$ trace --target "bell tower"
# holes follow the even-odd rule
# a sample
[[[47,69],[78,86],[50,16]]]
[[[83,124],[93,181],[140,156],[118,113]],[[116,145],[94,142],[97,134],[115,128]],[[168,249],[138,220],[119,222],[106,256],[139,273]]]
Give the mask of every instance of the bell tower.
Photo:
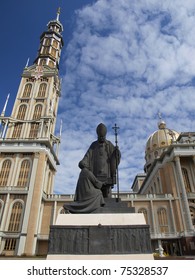
[[[43,196],[53,193],[53,184],[56,171],[56,167],[59,163],[58,156],[58,151],[60,143],[60,136],[55,136],[55,129],[61,86],[59,75],[59,64],[63,40],[62,35],[63,27],[59,20],[60,12],[58,8],[56,19],[48,22],[47,29],[40,37],[40,45],[37,56],[33,65],[29,66],[28,63],[24,69],[13,108],[10,118],[5,116],[5,111],[8,100],[8,97],[0,117],[0,206],[0,254],[19,255],[34,255],[36,252],[38,229],[41,219],[41,209]]]
[[[37,57],[34,62],[34,63],[31,67],[26,66],[23,72],[21,81],[13,109],[11,118],[5,120],[4,124],[4,128],[1,135],[1,138],[6,139],[21,139],[31,141],[36,139],[40,141],[46,140],[53,146],[54,143],[58,143],[59,139],[54,135],[57,111],[60,94],[60,81],[58,72],[59,70],[59,64],[61,49],[63,45],[63,41],[61,33],[63,31],[63,27],[59,20],[59,9],[58,11],[56,20],[50,21],[48,24],[48,30],[43,33],[40,38],[40,46]]]

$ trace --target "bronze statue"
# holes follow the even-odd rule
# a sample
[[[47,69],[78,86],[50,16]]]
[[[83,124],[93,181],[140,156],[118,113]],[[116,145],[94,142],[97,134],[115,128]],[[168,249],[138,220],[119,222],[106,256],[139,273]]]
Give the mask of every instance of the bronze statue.
[[[83,159],[79,162],[79,166],[81,169],[75,193],[75,198],[73,203],[64,205],[65,209],[73,213],[88,213],[92,212],[99,207],[104,206],[104,197],[111,197],[111,190],[116,182],[116,172],[118,165],[120,161],[120,152],[118,146],[114,146],[110,141],[106,139],[107,128],[104,124],[100,123],[97,127],[96,131],[97,133],[98,139],[91,144]]]
[[[93,142],[86,153],[83,159],[79,162],[79,166],[81,169],[84,167],[88,168],[94,175],[98,180],[104,183],[102,190],[104,197],[109,197],[111,194],[111,189],[116,182],[116,168],[120,161],[120,152],[117,147],[114,146],[110,141],[106,139],[107,128],[104,124],[100,123],[97,127],[96,131],[98,137],[97,141]]]

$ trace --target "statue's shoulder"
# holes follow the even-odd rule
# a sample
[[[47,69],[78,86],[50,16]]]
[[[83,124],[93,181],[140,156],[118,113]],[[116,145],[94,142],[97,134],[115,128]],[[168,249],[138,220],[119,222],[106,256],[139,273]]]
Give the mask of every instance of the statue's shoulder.
[[[105,141],[107,145],[111,146],[109,147],[114,147],[113,143],[110,141],[106,139]]]
[[[89,149],[93,149],[98,145],[98,141],[93,141],[95,142],[92,142],[89,148]]]
[[[85,155],[85,157],[88,156],[90,156],[97,147],[98,146],[97,143],[99,141],[95,141],[93,142],[92,142],[87,151]]]

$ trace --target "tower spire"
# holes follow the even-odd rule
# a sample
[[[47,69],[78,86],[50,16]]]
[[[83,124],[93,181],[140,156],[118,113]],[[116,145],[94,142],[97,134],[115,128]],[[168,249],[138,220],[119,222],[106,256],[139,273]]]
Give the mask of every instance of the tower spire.
[[[27,68],[28,67],[30,58],[28,58],[26,63],[25,68]]]
[[[6,109],[8,102],[10,94],[8,94],[6,100],[4,107],[1,114],[1,117],[4,117]]]
[[[56,20],[59,21],[59,17],[61,9],[60,6],[57,11],[57,15]]]
[[[59,18],[60,12],[60,8],[58,8],[57,13],[56,19],[49,21],[47,25],[48,29],[42,33],[41,37],[40,38],[40,46],[38,52],[37,57],[34,62],[38,66],[42,66],[46,65],[54,69],[59,69],[59,64],[61,52],[61,49],[63,45],[63,37],[62,39],[63,25],[60,23]]]

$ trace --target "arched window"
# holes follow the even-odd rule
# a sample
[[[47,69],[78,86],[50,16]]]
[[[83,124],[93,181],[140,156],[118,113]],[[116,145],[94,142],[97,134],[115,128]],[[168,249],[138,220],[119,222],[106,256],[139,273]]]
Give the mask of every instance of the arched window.
[[[55,66],[53,61],[50,60],[49,62],[49,66],[52,68]]]
[[[9,232],[16,232],[20,231],[20,229],[22,221],[23,205],[20,201],[18,201],[14,203],[12,207],[12,211],[10,217],[8,229]]]
[[[46,38],[45,42],[45,46],[49,46],[51,42],[51,39],[50,38]]]
[[[31,92],[32,88],[32,84],[28,83],[25,85],[25,87],[23,93],[23,97],[30,97]]]
[[[37,120],[40,119],[42,112],[42,105],[41,104],[37,104],[35,107],[33,116],[33,120]]]
[[[40,65],[46,65],[46,59],[41,59],[40,61]]]
[[[182,168],[182,172],[185,186],[186,192],[191,192],[190,180],[189,177],[188,172],[186,168]]]
[[[26,119],[25,118],[27,107],[27,106],[23,104],[23,105],[20,106],[18,111],[17,118],[17,119],[22,120]]]
[[[57,51],[56,49],[52,47],[51,52],[51,54],[55,59]]]
[[[33,123],[32,122],[31,127],[29,135],[29,138],[37,138],[39,130],[39,123]]]
[[[13,132],[12,137],[13,138],[20,138],[21,133],[23,124],[21,123],[15,123]],[[27,109],[27,106],[23,104],[23,105],[20,106],[18,111],[17,118],[19,120],[24,120],[25,118],[26,113]]]
[[[32,122],[30,131],[29,136],[29,138],[37,138],[39,129],[39,123],[33,123]],[[41,119],[40,118],[42,114],[42,106],[41,104],[37,104],[35,107],[33,117],[34,121],[35,120]]]
[[[138,211],[138,213],[143,213],[144,215],[144,219],[145,217],[146,224],[150,224],[148,222],[148,217],[147,210],[144,208],[140,208]]]
[[[162,208],[158,209],[157,213],[158,219],[159,229],[161,233],[168,233],[169,229],[168,227],[168,223],[167,212],[165,208]]]
[[[17,184],[17,186],[22,187],[27,187],[29,182],[30,169],[31,165],[29,160],[23,160],[22,164],[21,164],[19,176]]]
[[[53,47],[58,48],[58,43],[55,39],[53,42]]]
[[[49,47],[44,47],[42,53],[46,55],[50,54],[49,53]]]
[[[11,160],[8,159],[3,162],[0,174],[0,186],[7,186],[8,181],[11,168]]]
[[[41,83],[39,87],[39,89],[37,97],[45,97],[46,93],[47,84],[45,83]]]
[[[21,123],[15,123],[13,132],[12,137],[13,138],[20,138],[22,129],[22,125],[24,124]]]

